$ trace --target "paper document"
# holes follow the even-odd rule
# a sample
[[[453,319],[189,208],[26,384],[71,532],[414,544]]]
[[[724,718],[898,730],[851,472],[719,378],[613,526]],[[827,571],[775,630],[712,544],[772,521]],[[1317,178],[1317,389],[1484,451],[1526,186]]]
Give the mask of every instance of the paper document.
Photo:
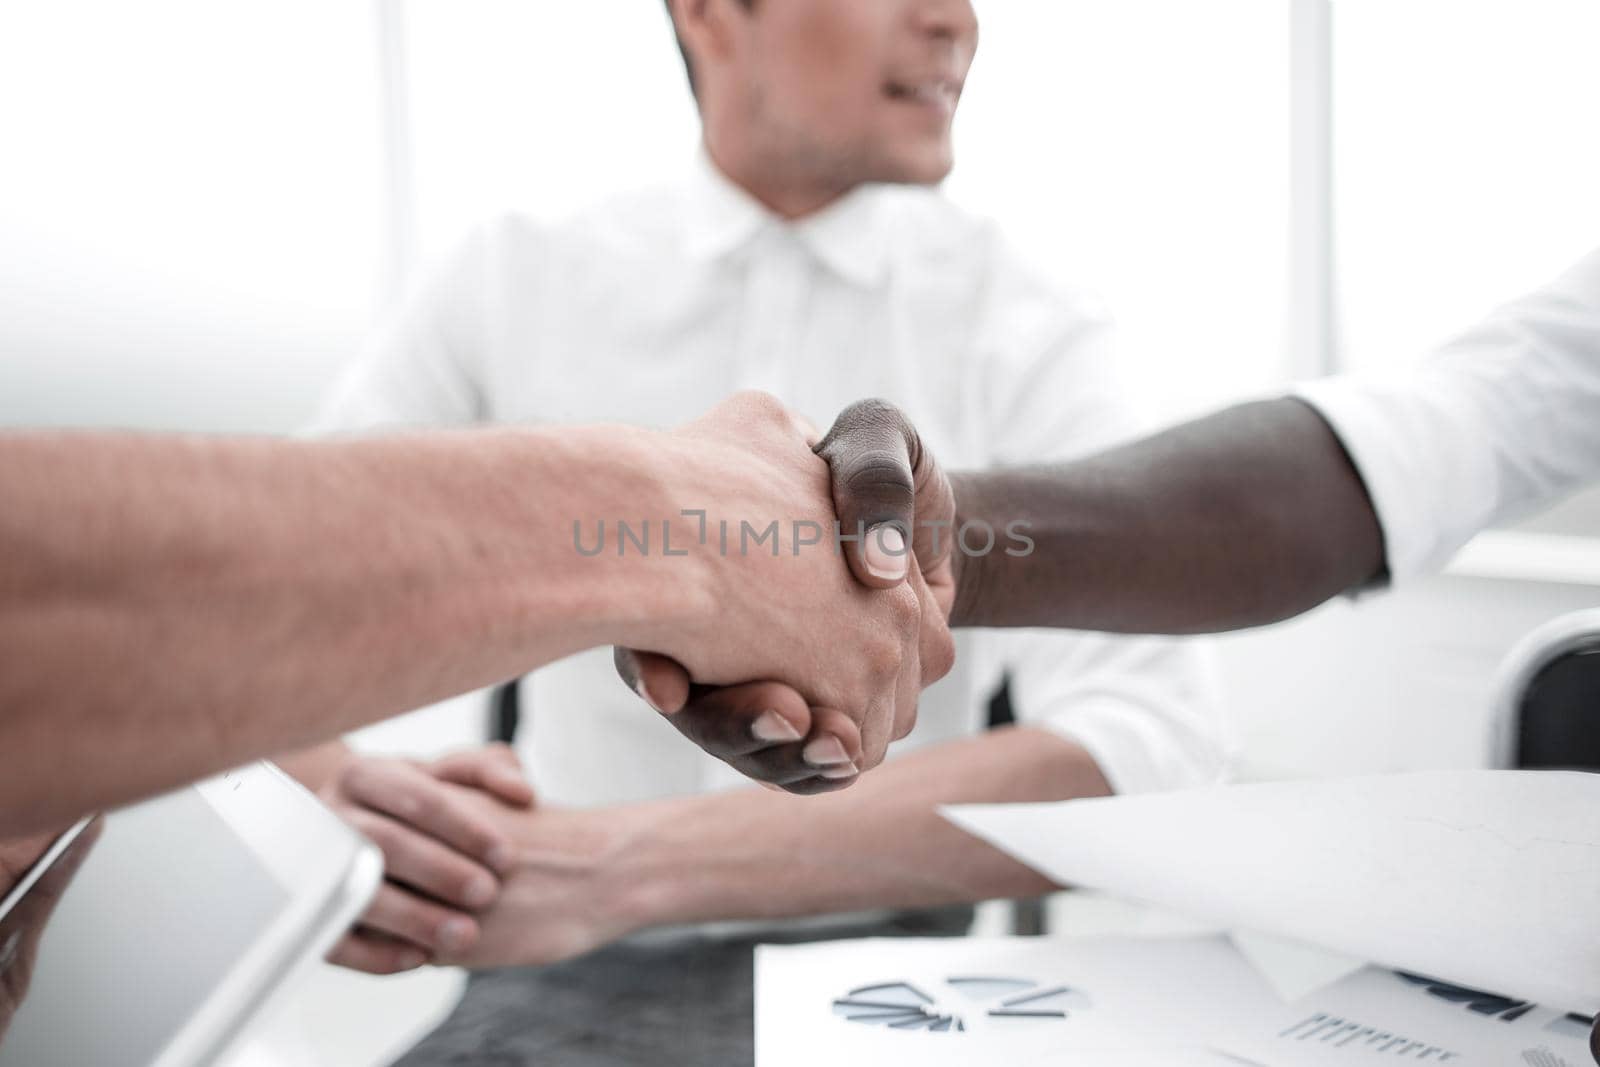
[[[794,946],[762,946],[756,951],[756,1067],[849,1067],[886,1064],[953,1065],[1016,1063],[1047,1065],[1326,1067],[1372,1063],[1451,1064],[1458,1067],[1587,1067],[1587,1022],[1526,1003],[1369,966],[1322,990],[1285,1004],[1226,936],[1192,937],[866,939]]]
[[[1313,782],[1276,783],[1049,804],[966,806],[945,809],[948,818],[1062,884],[1087,886],[1169,907],[1223,926],[1260,930],[1476,989],[1499,991],[1564,1012],[1594,1012],[1600,1005],[1600,775],[1544,771],[1450,771]]]
[[[1371,1062],[1447,1063],[1462,1067],[1590,1067],[1588,1020],[1497,994],[1457,987],[1417,976],[1369,966],[1355,974],[1281,1009],[1259,1026],[1216,1038],[1217,1046],[1251,1061],[1300,1067],[1334,1067]]]
[[[1238,1062],[1206,1049],[1205,1035],[1264,1031],[1284,1006],[1224,936],[1165,939],[1113,938],[880,938],[790,946],[760,946],[756,956],[755,1025],[757,1067],[880,1067],[884,1064],[955,1065],[1018,1063],[1037,1065],[1115,1064],[1119,1067],[1228,1067]]]

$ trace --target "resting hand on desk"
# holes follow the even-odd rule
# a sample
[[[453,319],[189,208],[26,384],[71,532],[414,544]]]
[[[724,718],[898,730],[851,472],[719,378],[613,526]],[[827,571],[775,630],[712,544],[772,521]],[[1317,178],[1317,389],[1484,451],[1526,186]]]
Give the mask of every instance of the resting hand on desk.
[[[469,951],[481,937],[478,913],[492,905],[500,893],[502,877],[512,866],[516,849],[495,813],[527,812],[534,807],[534,796],[511,749],[503,745],[493,745],[425,763],[348,755],[320,793],[325,803],[384,852],[385,879],[368,910],[328,957],[331,962],[378,975],[407,970],[444,955]]]
[[[947,803],[1053,800],[1107,794],[1109,786],[1084,748],[1045,729],[1013,728],[921,749],[875,771],[850,790],[807,799],[754,788],[590,808],[509,808],[482,791],[446,785],[463,809],[497,828],[513,844],[514,862],[502,874],[497,902],[476,916],[482,934],[470,949],[434,954],[435,962],[473,967],[542,966],[584,954],[636,931],[724,920],[759,920],[889,908],[920,908],[997,897],[1031,897],[1052,887],[1046,878],[959,829],[937,813]]]
[[[640,888],[613,875],[618,857],[635,836],[629,808],[580,810],[538,806],[511,749],[495,744],[425,764],[349,756],[337,780],[323,789],[323,797],[340,815],[384,849],[386,878],[369,909],[329,956],[329,962],[374,974],[393,974],[431,963],[477,967],[547,964],[582,954],[635,930],[642,923],[626,920],[622,903]]]

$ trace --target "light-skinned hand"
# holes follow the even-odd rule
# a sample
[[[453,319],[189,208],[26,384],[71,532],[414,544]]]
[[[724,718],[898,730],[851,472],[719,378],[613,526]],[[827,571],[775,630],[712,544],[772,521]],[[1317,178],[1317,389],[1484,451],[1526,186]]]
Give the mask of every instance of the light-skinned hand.
[[[945,669],[923,675],[919,685],[929,685],[949,669],[944,650],[951,648],[947,621],[955,596],[957,555],[952,551],[956,500],[949,480],[902,411],[882,400],[865,400],[846,408],[813,450],[827,466],[833,509],[846,530],[860,525],[871,532],[911,531],[910,551],[897,557],[878,554],[884,543],[875,532],[862,542],[845,542],[845,557],[856,580],[866,588],[891,589],[909,580],[925,589],[934,606],[919,616],[921,643],[936,650],[924,659],[943,663]],[[753,779],[796,793],[820,793],[848,786],[857,775],[834,771],[819,760],[835,751],[856,752],[859,742],[846,717],[808,700],[795,688],[774,680],[715,687],[669,656],[618,647],[615,664],[624,681],[667,716],[686,736]],[[903,566],[898,575],[891,563],[897,559]]]
[[[931,558],[927,575],[917,557],[886,533],[888,515],[909,515],[913,484],[908,473],[898,506],[890,477],[896,468],[869,455],[846,476],[854,490],[840,497],[830,483],[829,462],[813,451],[807,428],[770,395],[749,393],[734,396],[697,421],[666,435],[663,469],[674,471],[675,499],[704,512],[710,543],[693,546],[690,560],[659,558],[661,567],[693,565],[700,570],[683,606],[657,605],[679,622],[641,624],[643,639],[626,646],[682,665],[674,694],[647,684],[641,694],[669,715],[687,696],[687,679],[715,686],[768,678],[793,690],[801,700],[764,703],[755,692],[731,709],[737,722],[718,722],[704,716],[673,717],[687,735],[737,766],[748,746],[791,746],[743,765],[766,768],[765,779],[803,792],[829,787],[881,762],[890,741],[904,736],[913,727],[920,690],[949,671],[954,654],[941,599],[952,586],[947,559]],[[843,557],[834,550],[832,535],[837,512],[849,534],[857,519],[875,524],[863,545],[849,545]],[[736,544],[742,521],[762,530],[775,520],[779,533],[778,552]],[[893,425],[881,422],[860,431],[886,447],[907,448],[904,438],[891,440]],[[826,532],[820,543],[795,548],[791,533],[802,528]],[[692,520],[676,524],[678,546],[687,543]],[[726,551],[719,542],[724,521],[732,534]]]
[[[429,762],[351,756],[321,793],[325,803],[384,852],[385,878],[369,908],[329,955],[330,962],[370,973],[387,974],[412,969],[441,955],[469,951],[480,939],[479,913],[493,905],[499,894],[502,874],[516,864],[515,844],[489,811],[529,811],[536,801],[513,750],[496,743]],[[482,805],[468,802],[471,795],[483,799]]]

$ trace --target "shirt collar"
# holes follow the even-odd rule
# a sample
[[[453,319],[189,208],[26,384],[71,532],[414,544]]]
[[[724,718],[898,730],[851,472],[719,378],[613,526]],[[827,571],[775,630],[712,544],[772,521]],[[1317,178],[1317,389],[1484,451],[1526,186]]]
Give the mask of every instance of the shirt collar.
[[[702,146],[691,169],[688,250],[696,259],[716,260],[743,247],[764,230],[786,230],[828,268],[853,284],[869,287],[881,282],[888,266],[888,219],[881,187],[870,185],[859,187],[828,206],[798,221],[790,222],[774,214],[719,169]]]

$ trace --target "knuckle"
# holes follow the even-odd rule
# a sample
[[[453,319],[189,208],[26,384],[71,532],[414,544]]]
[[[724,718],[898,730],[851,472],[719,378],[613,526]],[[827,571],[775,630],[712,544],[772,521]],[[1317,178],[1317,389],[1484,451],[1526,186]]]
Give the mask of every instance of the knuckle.
[[[716,720],[703,709],[690,704],[669,719],[682,735],[696,744],[709,749],[716,743],[714,735],[711,730],[711,725]]]
[[[892,589],[883,591],[887,601],[886,608],[898,634],[903,637],[918,631],[921,623],[921,603],[917,593],[903,585]]]
[[[422,788],[407,793],[403,801],[406,816],[431,823],[441,821],[451,814],[449,805],[443,795],[436,788]]]
[[[956,660],[956,651],[953,637],[948,629],[941,627],[934,636],[928,653],[923,656],[923,685],[925,686],[946,676],[954,667]]]
[[[393,924],[402,936],[420,945],[434,947],[437,938],[436,932],[443,917],[442,910],[434,908],[418,900],[413,899],[403,902],[392,917]]]
[[[918,718],[918,706],[913,704],[909,709],[901,712],[896,715],[892,737],[896,741],[903,739],[913,731]]]
[[[454,899],[465,902],[471,898],[471,892],[474,886],[478,882],[479,876],[476,870],[464,865],[458,869],[453,869],[449,878],[449,883],[452,888]]]
[[[386,861],[391,859],[398,839],[391,824],[363,808],[353,808],[344,813],[345,820],[361,834],[379,847],[384,854]]]
[[[752,716],[732,708],[709,705],[695,710],[693,720],[685,723],[696,743],[713,754],[725,758],[743,753],[757,745],[749,731]]]
[[[489,854],[501,841],[500,837],[494,829],[485,825],[476,824],[469,827],[466,836],[468,845],[476,855],[481,856]]]
[[[760,390],[743,390],[735,394],[733,401],[742,409],[752,415],[764,419],[774,419],[786,417],[788,408],[772,393]]]
[[[346,766],[339,772],[338,781],[342,791],[349,795],[358,796],[366,794],[381,777],[379,765],[371,760],[357,759]]]
[[[867,669],[871,676],[879,679],[896,675],[900,670],[904,656],[902,644],[897,640],[879,635],[868,641],[863,647],[863,654]]]
[[[882,430],[898,430],[907,425],[907,421],[899,408],[891,402],[880,397],[872,397],[859,400],[848,406],[840,416],[840,422],[847,422],[852,428],[867,427]]]

